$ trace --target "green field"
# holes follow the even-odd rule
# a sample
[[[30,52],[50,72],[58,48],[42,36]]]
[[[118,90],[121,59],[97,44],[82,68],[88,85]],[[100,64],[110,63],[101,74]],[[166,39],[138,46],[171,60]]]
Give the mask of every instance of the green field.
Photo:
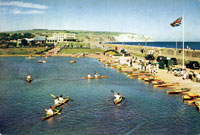
[[[46,50],[48,48],[42,47],[37,47],[35,48],[12,48],[0,49],[0,55],[31,55],[39,53]]]
[[[58,53],[63,54],[61,53],[66,54],[77,54],[80,53],[78,54],[84,53],[93,54],[97,52],[103,53],[105,51],[101,49],[63,49]]]

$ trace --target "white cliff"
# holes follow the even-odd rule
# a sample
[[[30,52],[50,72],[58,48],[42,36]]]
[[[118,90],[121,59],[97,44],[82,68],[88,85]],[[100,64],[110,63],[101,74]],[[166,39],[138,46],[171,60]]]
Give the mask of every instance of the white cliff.
[[[143,35],[129,34],[121,34],[118,36],[114,36],[115,40],[118,42],[142,42],[149,41],[153,41],[151,37],[146,37]]]

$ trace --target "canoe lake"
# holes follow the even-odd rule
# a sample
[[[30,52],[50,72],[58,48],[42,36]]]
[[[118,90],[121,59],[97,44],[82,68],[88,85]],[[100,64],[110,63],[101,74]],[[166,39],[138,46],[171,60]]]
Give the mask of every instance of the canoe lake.
[[[112,69],[108,67],[104,67],[97,59],[89,58],[54,57],[49,57],[45,63],[38,63],[39,57],[34,60],[28,60],[23,57],[1,57],[0,62],[0,134],[5,134],[22,135],[31,134],[36,135],[40,134],[45,135],[53,134],[64,135],[111,135],[115,134],[132,135],[141,135],[145,134],[152,135],[158,134],[167,135],[181,134],[190,135],[200,134],[200,113],[192,106],[188,106],[182,102],[181,96],[167,96],[166,89],[154,88],[149,84],[135,79],[131,79],[121,73],[117,73],[116,69]],[[42,121],[41,118],[47,108],[54,103],[54,98],[50,96],[52,94],[58,96],[69,96],[73,100],[64,105],[60,115],[57,115],[47,120]],[[113,105],[113,94],[111,90],[120,92],[125,98],[120,105]],[[94,75],[95,71],[102,75],[107,75],[109,78],[88,80],[86,79],[81,79],[89,74]],[[27,74],[32,74],[33,80],[30,84],[25,81]],[[76,60],[77,63],[70,64],[69,60]]]

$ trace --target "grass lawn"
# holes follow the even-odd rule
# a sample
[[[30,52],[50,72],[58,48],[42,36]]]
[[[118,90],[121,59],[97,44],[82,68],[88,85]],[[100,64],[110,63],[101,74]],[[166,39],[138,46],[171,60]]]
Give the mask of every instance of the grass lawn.
[[[101,49],[63,49],[59,52],[59,53],[63,54],[61,53],[65,54],[76,54],[81,53],[79,54],[84,53],[93,54],[97,52],[103,53],[105,51]]]
[[[46,50],[48,48],[42,47],[38,47],[34,48],[12,48],[0,49],[0,55],[30,55],[35,54],[42,51]]]

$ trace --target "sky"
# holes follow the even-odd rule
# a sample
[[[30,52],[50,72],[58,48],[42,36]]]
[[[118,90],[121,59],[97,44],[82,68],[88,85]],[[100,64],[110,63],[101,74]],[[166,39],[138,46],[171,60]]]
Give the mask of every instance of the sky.
[[[140,34],[151,37],[155,41],[183,41],[183,22],[184,24],[184,41],[200,41],[200,0],[0,0],[0,32],[21,30],[40,29],[63,30],[78,30],[99,31],[120,32]],[[183,15],[184,15],[181,26],[177,27],[171,27],[170,24]]]

